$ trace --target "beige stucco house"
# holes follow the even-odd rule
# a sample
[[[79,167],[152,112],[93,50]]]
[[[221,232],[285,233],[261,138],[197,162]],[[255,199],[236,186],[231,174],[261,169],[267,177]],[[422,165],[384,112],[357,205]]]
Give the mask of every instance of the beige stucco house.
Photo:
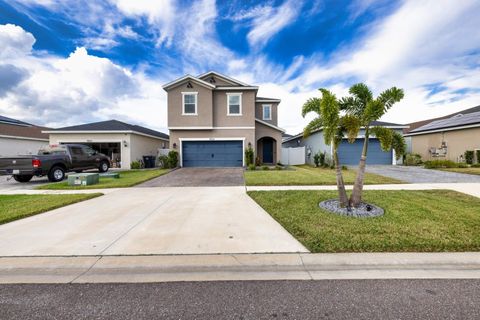
[[[471,109],[465,110],[439,120],[432,121],[411,131],[404,135],[406,139],[410,139],[411,147],[411,152],[420,154],[424,160],[441,159],[445,159],[457,162],[464,162],[464,153],[468,150],[480,150],[480,109],[477,107]]]
[[[116,120],[104,121],[60,128],[47,130],[43,132],[49,134],[49,144],[77,143],[90,146],[92,148],[110,157],[112,162],[110,166],[125,169],[130,169],[131,162],[142,160],[144,156],[153,156],[157,159],[160,154],[162,149],[167,149],[169,144],[169,138],[166,134],[151,129],[136,125],[130,124]]]
[[[282,134],[284,130],[278,127],[278,111],[279,99],[257,97],[258,87],[250,85],[215,72],[208,72],[196,77],[188,75],[175,80],[163,86],[168,96],[168,125],[170,133],[170,148],[178,151],[180,156],[180,165],[186,167],[218,167],[245,166],[244,152],[249,146],[253,148],[255,155],[263,163],[275,164],[280,160]]]

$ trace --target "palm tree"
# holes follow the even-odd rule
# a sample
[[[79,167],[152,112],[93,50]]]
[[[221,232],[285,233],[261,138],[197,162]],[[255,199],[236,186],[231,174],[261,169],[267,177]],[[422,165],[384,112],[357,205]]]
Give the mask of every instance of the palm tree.
[[[403,90],[395,87],[385,90],[375,99],[370,89],[363,82],[350,87],[349,92],[351,96],[342,98],[339,102],[340,109],[345,111],[349,115],[357,120],[360,125],[359,128],[363,126],[365,133],[365,137],[356,178],[348,206],[358,207],[361,202],[365,170],[370,133],[372,133],[380,140],[381,146],[384,151],[388,151],[392,148],[395,150],[398,157],[405,152],[405,143],[403,137],[398,133],[384,127],[377,126],[371,127],[373,121],[380,119],[395,103],[401,100],[404,96]]]
[[[359,129],[359,123],[355,117],[351,115],[340,115],[341,108],[336,96],[328,90],[322,88],[318,90],[322,93],[322,98],[311,98],[303,105],[302,112],[302,117],[311,112],[317,113],[317,117],[308,124],[304,130],[304,138],[308,137],[313,131],[322,128],[325,142],[328,145],[332,145],[333,153],[332,155],[336,171],[336,176],[337,188],[339,196],[339,202],[341,207],[348,207],[348,199],[343,178],[341,167],[338,156],[338,148],[345,134],[348,136],[350,141],[353,142]]]

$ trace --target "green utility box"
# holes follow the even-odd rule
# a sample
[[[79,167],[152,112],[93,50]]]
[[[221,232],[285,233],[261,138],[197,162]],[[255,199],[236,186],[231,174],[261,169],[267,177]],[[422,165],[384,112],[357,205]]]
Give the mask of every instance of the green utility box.
[[[68,185],[73,186],[84,186],[97,184],[99,181],[99,174],[97,173],[80,173],[76,174],[70,174],[68,177]]]

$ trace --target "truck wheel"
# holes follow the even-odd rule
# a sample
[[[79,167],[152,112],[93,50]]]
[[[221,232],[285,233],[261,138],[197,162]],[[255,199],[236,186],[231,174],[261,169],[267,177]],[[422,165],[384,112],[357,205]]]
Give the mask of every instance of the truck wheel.
[[[105,161],[101,162],[101,163],[99,167],[99,172],[107,172],[109,168],[109,166],[108,162]]]
[[[23,183],[29,182],[32,179],[33,175],[14,175],[13,177],[15,181]]]
[[[48,180],[51,182],[57,182],[62,181],[65,177],[65,171],[62,167],[58,166],[54,166],[50,171],[48,175]]]

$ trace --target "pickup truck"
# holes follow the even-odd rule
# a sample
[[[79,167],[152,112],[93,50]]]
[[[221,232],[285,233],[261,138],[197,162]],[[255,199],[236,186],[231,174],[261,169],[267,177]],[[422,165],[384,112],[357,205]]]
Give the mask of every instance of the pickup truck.
[[[31,180],[33,176],[47,176],[49,181],[53,182],[57,182],[61,181],[65,178],[66,172],[79,172],[90,169],[97,169],[101,172],[108,171],[110,164],[110,159],[105,155],[98,152],[87,146],[79,144],[65,144],[61,145],[51,145],[41,148],[37,155],[30,155],[10,157],[0,157],[0,175],[12,175],[15,180],[19,182],[27,182]]]

